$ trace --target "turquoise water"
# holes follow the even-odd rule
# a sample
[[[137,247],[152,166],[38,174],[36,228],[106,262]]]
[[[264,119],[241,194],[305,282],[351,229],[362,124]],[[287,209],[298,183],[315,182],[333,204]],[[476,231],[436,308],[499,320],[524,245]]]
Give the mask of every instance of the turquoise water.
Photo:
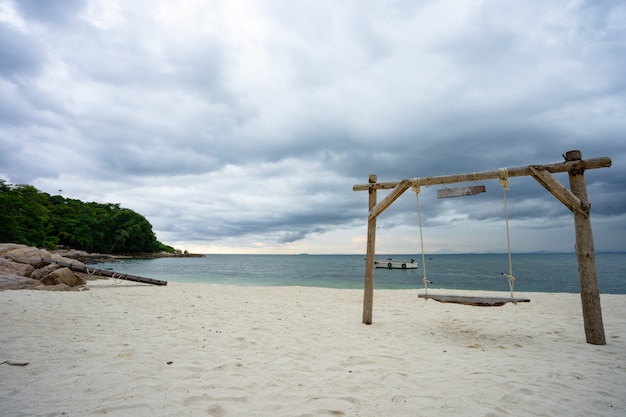
[[[363,288],[365,265],[364,255],[206,255],[201,258],[171,258],[122,260],[118,262],[97,264],[97,268],[174,282],[201,283],[213,283],[249,286],[306,286],[351,289]],[[433,289],[440,288],[499,291],[508,291],[508,281],[499,274],[508,271],[508,256],[504,254],[452,254],[448,255],[430,255],[426,257],[427,275]],[[515,289],[521,292],[556,292],[579,293],[576,254],[513,254],[513,273],[516,278]],[[600,254],[596,255],[599,287],[602,294],[626,294],[626,254]],[[407,260],[413,257],[419,261],[418,270],[399,270],[375,269],[375,289],[406,289],[421,288],[423,274],[421,256],[392,256],[394,260]]]

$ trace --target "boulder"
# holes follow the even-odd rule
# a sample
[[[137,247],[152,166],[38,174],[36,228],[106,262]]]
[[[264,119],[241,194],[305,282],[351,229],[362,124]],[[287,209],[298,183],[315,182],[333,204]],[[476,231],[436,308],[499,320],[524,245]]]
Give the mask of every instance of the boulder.
[[[0,273],[21,276],[26,277],[30,277],[31,273],[36,270],[32,265],[14,262],[10,260],[4,258],[0,258]]]
[[[56,253],[51,253],[48,258],[45,258],[56,262],[60,262],[74,265],[75,266],[83,268],[86,267],[84,263],[78,260],[62,256]]]
[[[48,250],[44,249],[39,249],[39,254],[42,259],[50,259],[52,255],[51,254]]]
[[[42,261],[42,257],[39,249],[34,247],[24,247],[22,248],[17,248],[9,250],[2,254],[3,257],[12,261],[24,264],[29,264],[36,268],[40,268],[46,264]]]
[[[56,269],[49,274],[43,277],[40,281],[45,285],[51,285],[64,284],[70,287],[85,285],[85,280],[79,277],[72,272],[69,268],[65,267],[60,268]]]
[[[7,252],[11,250],[28,247],[27,245],[12,243],[0,243],[0,256]]]
[[[28,276],[34,279],[40,280],[51,273],[55,270],[60,268],[60,266],[54,263],[45,266],[41,268],[35,270]]]
[[[27,277],[17,275],[13,274],[4,273],[0,273],[0,290],[6,290],[29,289],[34,289],[42,287],[42,285],[40,281]]]

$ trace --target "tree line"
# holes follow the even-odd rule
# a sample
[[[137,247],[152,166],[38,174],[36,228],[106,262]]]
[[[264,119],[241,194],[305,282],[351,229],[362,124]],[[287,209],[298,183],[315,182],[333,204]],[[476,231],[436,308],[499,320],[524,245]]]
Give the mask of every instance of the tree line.
[[[44,248],[53,249],[60,245],[93,253],[116,253],[120,254],[149,253],[160,251],[175,252],[174,248],[163,244],[157,240],[151,225],[145,217],[129,209],[123,208],[118,204],[87,202],[44,193],[29,185],[13,185],[0,178],[0,242],[14,242]]]

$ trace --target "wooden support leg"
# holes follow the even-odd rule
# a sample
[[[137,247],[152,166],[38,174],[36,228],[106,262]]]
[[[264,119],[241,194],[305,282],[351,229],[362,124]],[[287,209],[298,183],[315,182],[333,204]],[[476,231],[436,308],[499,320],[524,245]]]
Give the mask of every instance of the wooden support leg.
[[[575,209],[574,214],[576,241],[576,247],[584,324],[587,343],[598,345],[606,345],[596,268],[595,250],[590,217],[586,216]],[[589,207],[588,197],[584,175],[584,170],[569,171],[570,188],[573,194],[580,199],[583,204]],[[566,154],[566,160],[581,160],[581,155],[579,151],[571,151]]]
[[[367,249],[366,250],[366,264],[364,282],[363,320],[363,323],[368,325],[372,323],[373,300],[374,278],[375,245],[376,233],[376,216],[372,216],[368,221]],[[375,188],[369,188],[369,211],[371,211],[377,202],[377,192]],[[370,175],[369,180],[371,184],[376,183],[377,179],[376,175]]]

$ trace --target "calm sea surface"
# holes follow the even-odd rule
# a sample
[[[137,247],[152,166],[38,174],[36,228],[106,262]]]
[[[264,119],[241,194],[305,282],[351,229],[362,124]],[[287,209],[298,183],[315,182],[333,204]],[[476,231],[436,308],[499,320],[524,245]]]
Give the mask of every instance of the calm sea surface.
[[[201,283],[213,283],[248,286],[304,286],[355,289],[363,288],[365,265],[364,255],[206,255],[201,258],[164,258],[144,260],[124,260],[117,262],[96,264],[97,268],[174,282]],[[506,254],[452,254],[448,255],[430,255],[426,257],[427,276],[432,283],[429,288],[439,288],[504,291],[508,291],[508,281],[499,274],[508,271],[508,258]],[[514,254],[512,258],[516,292],[556,292],[579,293],[576,254]],[[626,254],[600,254],[596,255],[598,278],[600,292],[607,294],[626,294]],[[397,270],[375,269],[375,289],[406,289],[421,288],[423,274],[421,256],[416,255],[419,265],[417,270]],[[412,256],[391,256],[395,260],[409,260]]]

